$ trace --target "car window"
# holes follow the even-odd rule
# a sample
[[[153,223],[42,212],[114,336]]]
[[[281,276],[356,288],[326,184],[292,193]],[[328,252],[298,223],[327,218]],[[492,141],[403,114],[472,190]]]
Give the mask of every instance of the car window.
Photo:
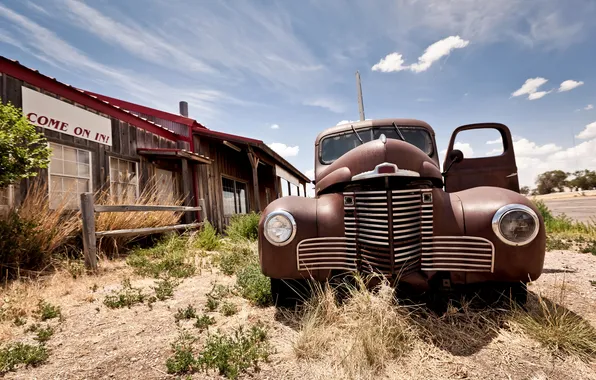
[[[351,130],[344,133],[327,137],[321,140],[320,155],[320,159],[323,164],[330,164],[343,155],[361,144],[360,140]],[[429,134],[425,129],[400,126],[400,131],[407,142],[416,146],[430,156],[433,152],[433,147],[432,140]],[[358,134],[364,143],[377,139],[383,134],[388,138],[397,139],[401,139],[394,127],[374,127],[376,128],[361,129],[357,130]]]

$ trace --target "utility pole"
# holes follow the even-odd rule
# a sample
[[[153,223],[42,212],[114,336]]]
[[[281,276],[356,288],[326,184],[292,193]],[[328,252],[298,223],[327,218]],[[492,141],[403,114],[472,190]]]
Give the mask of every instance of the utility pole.
[[[356,71],[357,92],[358,96],[359,113],[360,117],[360,121],[364,121],[365,119],[364,109],[362,93],[361,82],[359,71]]]

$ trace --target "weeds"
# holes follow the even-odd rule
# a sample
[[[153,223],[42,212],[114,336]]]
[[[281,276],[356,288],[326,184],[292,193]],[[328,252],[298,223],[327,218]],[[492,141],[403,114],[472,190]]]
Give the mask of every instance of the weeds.
[[[47,348],[43,345],[35,345],[37,346],[21,343],[13,343],[15,344],[10,344],[0,349],[0,374],[15,370],[18,366],[23,365],[26,367],[31,366],[35,367],[45,362],[49,356]]]
[[[216,310],[218,308],[219,304],[219,300],[215,299],[213,296],[209,296],[208,294],[207,298],[206,307],[205,305],[206,310],[212,312]]]
[[[258,259],[252,246],[251,243],[243,242],[234,242],[227,241],[222,244],[220,251],[213,258],[214,262],[223,273],[227,275],[232,275],[249,264],[258,262]]]
[[[145,300],[146,296],[140,288],[133,288],[131,284],[129,279],[125,279],[122,283],[122,289],[114,294],[106,296],[103,302],[106,306],[113,309],[117,308],[130,307],[136,304],[143,303]]]
[[[223,302],[220,308],[220,312],[225,316],[231,316],[237,314],[239,310],[238,311],[238,306],[230,302]]]
[[[54,333],[54,329],[50,327],[45,327],[47,328],[41,328],[37,330],[37,335],[34,339],[41,343],[43,343],[47,341],[51,338]]]
[[[176,341],[172,345],[172,349],[174,353],[174,356],[167,359],[166,364],[167,372],[171,374],[182,374],[194,372],[197,370],[197,363],[194,356],[192,345],[196,339],[186,332],[182,332]]]
[[[197,317],[194,326],[200,330],[201,331],[206,329],[210,326],[214,324],[215,324],[215,322],[214,318],[204,314],[199,317]]]
[[[213,251],[217,249],[220,245],[220,238],[217,233],[214,227],[207,221],[203,226],[199,232],[194,236],[193,242],[193,246],[197,248],[202,249],[209,251]]]
[[[18,327],[25,325],[27,322],[27,320],[26,319],[19,316],[16,316],[13,321],[13,324]]]
[[[36,313],[40,321],[47,321],[45,320],[61,317],[61,307],[52,305],[51,304],[40,299]]]
[[[174,280],[167,278],[163,279],[156,282],[157,286],[153,287],[154,291],[155,291],[155,295],[158,300],[163,301],[169,298],[173,297],[175,287],[179,284]]]
[[[186,309],[178,309],[177,314],[176,312],[175,318],[176,322],[180,321],[181,320],[187,320],[195,318],[197,318],[196,311],[196,310],[192,305],[188,305]]]
[[[254,304],[258,306],[266,306],[271,304],[272,300],[270,279],[262,274],[260,267],[257,263],[251,263],[237,273],[237,285],[240,290],[240,294]]]
[[[195,272],[196,268],[193,264],[189,262],[190,255],[187,249],[188,237],[173,234],[166,237],[153,247],[146,249],[136,249],[127,257],[127,264],[135,268],[135,272],[144,276],[149,276],[157,278],[164,276],[178,278],[184,278],[192,276]]]
[[[247,214],[237,214],[233,215],[226,229],[226,233],[229,238],[233,240],[244,240],[255,241],[258,237],[258,227],[261,215],[254,212]]]
[[[585,223],[576,221],[564,215],[554,216],[550,210],[543,201],[539,200],[534,202],[543,217],[547,234],[557,233],[564,234],[569,237],[586,236],[592,238],[596,238],[596,223],[592,222]]]

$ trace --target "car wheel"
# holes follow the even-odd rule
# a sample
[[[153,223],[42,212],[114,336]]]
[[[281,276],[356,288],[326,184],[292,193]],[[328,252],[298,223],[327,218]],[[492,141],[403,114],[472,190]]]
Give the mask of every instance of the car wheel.
[[[306,298],[307,289],[305,281],[301,280],[281,279],[277,279],[271,278],[271,291],[273,302],[277,307],[292,307],[308,298]]]

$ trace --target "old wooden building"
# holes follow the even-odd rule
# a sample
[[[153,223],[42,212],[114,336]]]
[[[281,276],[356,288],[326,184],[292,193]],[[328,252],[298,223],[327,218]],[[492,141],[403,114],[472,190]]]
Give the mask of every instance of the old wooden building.
[[[124,201],[132,201],[148,188],[157,188],[166,203],[174,197],[183,198],[186,205],[198,205],[199,199],[206,199],[208,219],[222,231],[232,214],[262,210],[270,201],[285,194],[305,195],[305,186],[310,180],[261,141],[211,130],[188,116],[186,103],[180,102],[181,116],[75,88],[4,57],[0,57],[0,96],[3,102],[9,102],[22,109],[25,116],[44,133],[53,151],[49,168],[41,173],[41,179],[48,182],[50,206],[67,199],[70,208],[78,207],[79,194],[86,192],[104,193]],[[0,190],[0,208],[20,203],[31,180]],[[193,214],[184,216],[189,221],[200,216]]]

